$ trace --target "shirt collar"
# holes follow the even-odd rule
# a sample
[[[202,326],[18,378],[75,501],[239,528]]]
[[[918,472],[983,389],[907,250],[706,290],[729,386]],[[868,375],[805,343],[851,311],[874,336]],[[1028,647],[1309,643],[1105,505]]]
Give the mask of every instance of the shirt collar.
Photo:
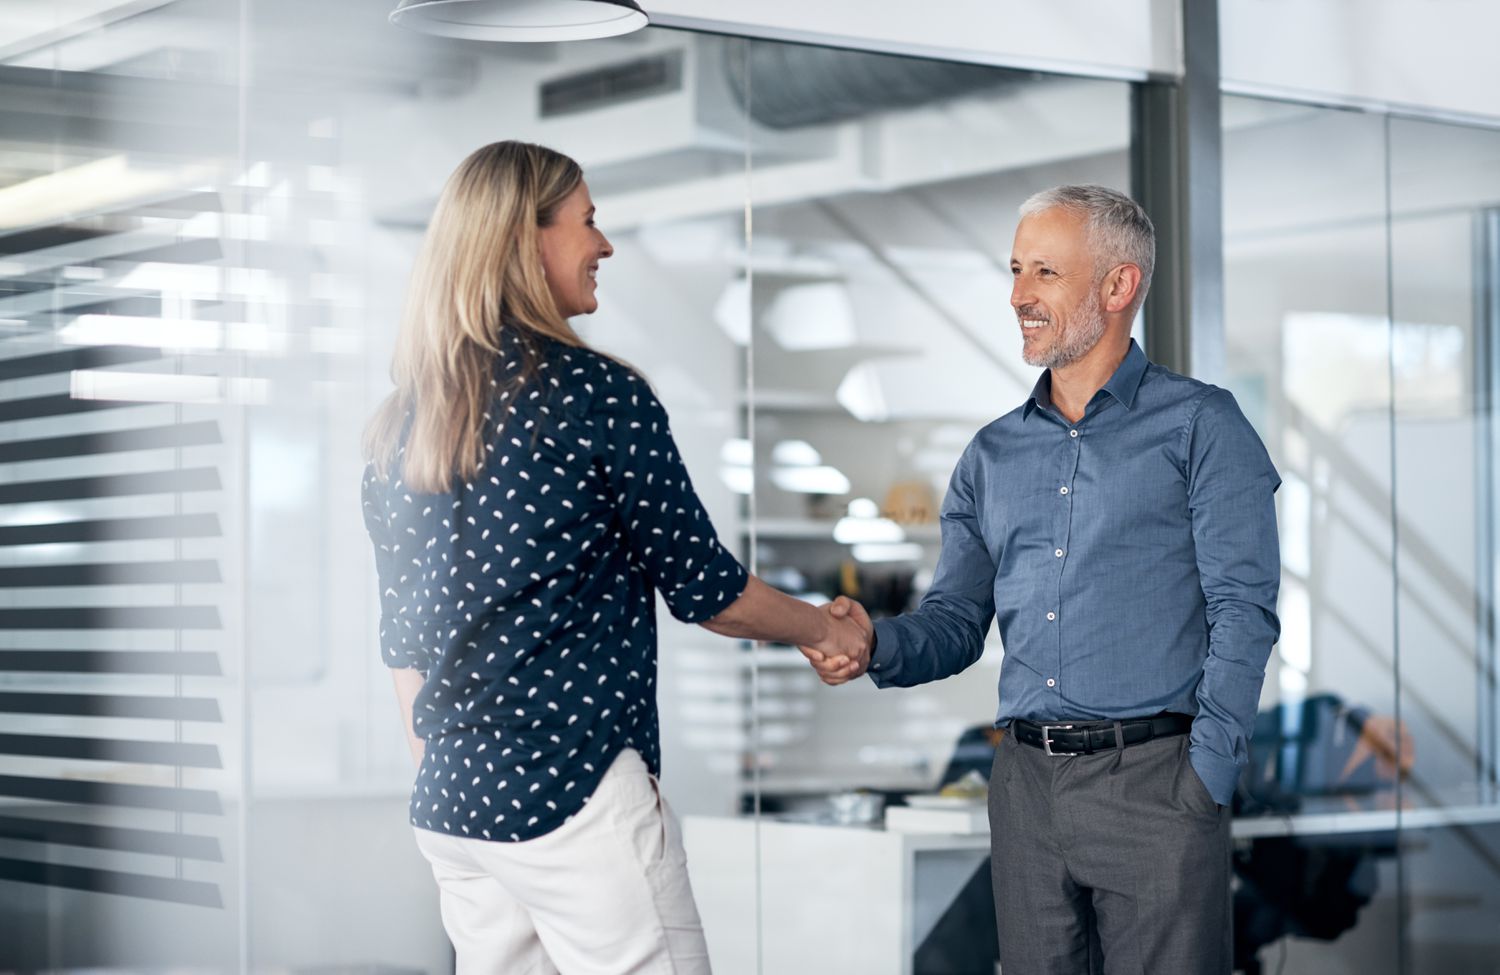
[[[1038,408],[1049,408],[1052,404],[1050,393],[1050,368],[1039,376],[1028,398],[1024,404],[1022,416],[1023,420],[1027,418]]]
[[[1107,392],[1128,409],[1132,409],[1136,395],[1149,363],[1143,351],[1133,338],[1126,356],[1103,388]]]
[[[1149,363],[1143,351],[1133,338],[1125,357],[1101,390],[1111,395],[1127,409],[1132,409],[1136,395]],[[1047,408],[1052,406],[1050,391],[1051,381],[1051,370],[1047,369],[1040,375],[1023,407],[1023,420],[1038,408]]]

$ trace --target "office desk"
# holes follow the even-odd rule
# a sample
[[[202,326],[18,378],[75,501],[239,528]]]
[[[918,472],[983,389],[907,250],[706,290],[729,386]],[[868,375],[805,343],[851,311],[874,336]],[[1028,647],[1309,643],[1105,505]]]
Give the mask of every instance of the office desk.
[[[1350,809],[1335,800],[1321,803],[1308,803],[1302,811],[1288,816],[1268,816],[1237,818],[1232,825],[1235,839],[1250,839],[1277,836],[1305,836],[1351,834],[1400,830],[1415,830],[1450,827],[1480,826],[1500,823],[1500,804],[1489,803],[1409,808],[1398,811],[1391,809]]]
[[[820,825],[763,819],[759,826],[763,972],[788,975],[911,975],[914,951],[989,853],[989,834],[959,835],[888,832],[878,828]],[[694,891],[702,916],[715,975],[756,975],[755,822],[752,818],[689,817],[684,819],[684,837]]]
[[[825,825],[763,819],[759,826],[760,858],[756,862],[756,822],[749,818],[686,817],[684,833],[691,874],[715,972],[719,975],[756,975],[756,874],[764,891],[760,902],[764,974],[784,975],[911,975],[914,952],[989,852],[989,834],[928,834],[889,832],[879,828]],[[1235,819],[1231,830],[1238,841],[1289,835],[1315,837],[1401,829],[1412,830],[1500,823],[1500,805],[1482,804],[1407,810],[1350,810],[1329,805],[1326,809],[1292,816]]]

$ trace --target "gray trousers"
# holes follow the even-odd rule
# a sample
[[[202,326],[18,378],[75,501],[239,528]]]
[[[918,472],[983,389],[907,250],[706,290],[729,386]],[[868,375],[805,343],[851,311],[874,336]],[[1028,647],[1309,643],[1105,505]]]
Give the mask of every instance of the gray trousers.
[[[989,794],[993,880],[1002,975],[1228,975],[1232,967],[1229,810],[1217,807],[1188,761],[1188,735],[1179,735],[1086,756],[1053,757],[1006,734],[997,748]]]

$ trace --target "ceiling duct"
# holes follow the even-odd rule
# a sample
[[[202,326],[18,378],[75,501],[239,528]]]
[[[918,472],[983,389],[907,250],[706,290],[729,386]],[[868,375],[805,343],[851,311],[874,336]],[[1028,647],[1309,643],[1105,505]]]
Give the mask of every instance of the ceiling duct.
[[[683,87],[683,69],[684,53],[682,49],[670,49],[628,61],[609,64],[545,81],[539,87],[539,117],[546,118],[587,111],[649,97],[680,91]]]
[[[871,113],[914,107],[1035,77],[1035,73],[978,65],[915,59],[882,54],[797,45],[749,43],[745,57],[733,56],[724,59],[726,78],[734,97],[756,122],[771,129],[788,129],[860,118]]]

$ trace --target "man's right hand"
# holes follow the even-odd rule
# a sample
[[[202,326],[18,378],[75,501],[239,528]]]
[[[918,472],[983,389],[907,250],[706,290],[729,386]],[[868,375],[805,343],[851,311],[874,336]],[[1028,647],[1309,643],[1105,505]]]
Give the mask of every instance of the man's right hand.
[[[843,684],[864,674],[869,667],[873,640],[873,626],[867,613],[860,604],[844,596],[840,596],[823,607],[828,622],[828,636],[816,646],[800,646],[799,649],[809,661],[824,683],[831,685]]]

